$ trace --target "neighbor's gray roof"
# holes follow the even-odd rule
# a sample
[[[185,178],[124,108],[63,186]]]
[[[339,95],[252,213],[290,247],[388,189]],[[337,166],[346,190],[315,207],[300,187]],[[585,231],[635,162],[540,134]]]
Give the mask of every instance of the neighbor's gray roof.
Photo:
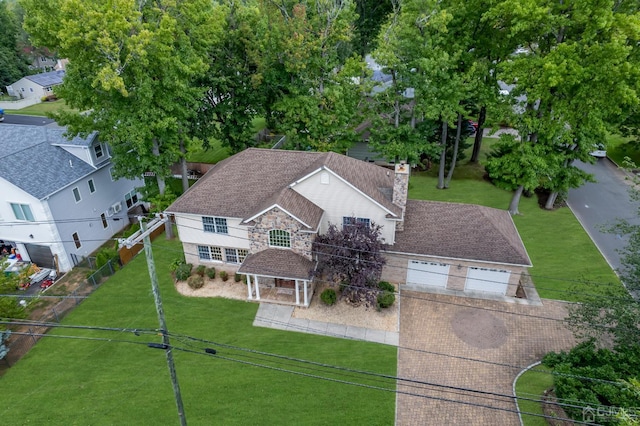
[[[224,160],[208,171],[199,181],[167,208],[167,212],[242,218],[247,219],[269,206],[269,201],[281,199],[282,192],[288,189],[290,184],[321,168],[329,169],[397,216],[401,217],[401,209],[392,203],[391,194],[393,186],[394,173],[381,167],[331,152],[326,153],[250,148]],[[310,217],[317,217],[318,212],[312,213],[313,207],[298,205],[301,210],[308,209]]]
[[[314,266],[314,262],[290,250],[284,249],[273,249],[268,249],[249,255],[244,261],[238,271],[241,274],[255,274],[265,276],[292,279],[298,279],[309,280]]]
[[[51,128],[44,126],[18,125],[1,123],[0,128],[0,176],[36,198],[41,199],[61,189],[94,171],[94,167],[56,145],[62,142],[64,130],[57,128]],[[89,145],[93,134],[88,140],[76,141],[75,145]]]
[[[510,215],[507,211],[476,205],[412,200],[408,200],[405,213],[404,231],[396,231],[396,243],[387,249],[391,251],[426,255],[430,256],[531,266],[531,262],[524,246]]]
[[[41,86],[46,87],[61,84],[65,75],[65,70],[57,70],[59,71],[54,71],[37,74],[26,76],[27,79]]]

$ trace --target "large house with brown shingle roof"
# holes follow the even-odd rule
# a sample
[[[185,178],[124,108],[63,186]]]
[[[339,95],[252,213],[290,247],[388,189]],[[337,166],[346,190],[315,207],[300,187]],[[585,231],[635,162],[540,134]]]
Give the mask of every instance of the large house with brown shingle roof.
[[[261,149],[251,148],[218,163],[165,211],[174,216],[187,262],[247,275],[248,299],[262,301],[269,292],[288,295],[291,303],[307,307],[314,289],[310,278],[316,262],[311,247],[316,236],[326,231],[330,224],[347,225],[353,220],[381,225],[381,236],[387,246],[385,254],[388,263],[382,276],[388,280],[419,288],[488,293],[514,296],[522,271],[532,264],[508,212],[480,206],[411,200],[407,201],[409,166],[398,163],[393,170],[331,152],[327,153]]]

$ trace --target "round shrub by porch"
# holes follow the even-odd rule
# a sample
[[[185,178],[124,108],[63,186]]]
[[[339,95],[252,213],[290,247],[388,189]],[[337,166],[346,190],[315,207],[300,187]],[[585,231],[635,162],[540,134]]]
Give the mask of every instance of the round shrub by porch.
[[[395,301],[395,293],[391,292],[385,290],[378,294],[377,299],[377,303],[379,308],[387,308],[391,306]]]
[[[195,274],[197,275],[190,276],[187,281],[188,284],[190,288],[195,289],[199,289],[203,287],[204,285],[204,280],[203,276],[202,276]]]
[[[178,266],[175,272],[176,278],[179,281],[184,281],[188,279],[191,274],[191,273],[193,266],[192,264],[184,263]]]
[[[198,265],[196,269],[196,274],[197,274],[202,277],[204,277],[205,273],[206,267],[205,265]]]
[[[227,281],[229,277],[228,273],[225,271],[221,271],[219,274],[219,275],[222,280],[223,281]]]
[[[334,289],[328,288],[323,291],[320,296],[321,299],[325,304],[330,306],[335,304],[335,303],[337,299],[336,291]]]
[[[209,279],[215,279],[216,273],[216,272],[215,268],[211,267],[206,269],[206,274]]]
[[[235,273],[234,276],[234,281],[237,282],[241,282],[242,280],[242,275],[237,273]]]
[[[386,281],[381,281],[378,283],[378,287],[382,290],[394,293],[395,292],[395,288],[393,285]]]

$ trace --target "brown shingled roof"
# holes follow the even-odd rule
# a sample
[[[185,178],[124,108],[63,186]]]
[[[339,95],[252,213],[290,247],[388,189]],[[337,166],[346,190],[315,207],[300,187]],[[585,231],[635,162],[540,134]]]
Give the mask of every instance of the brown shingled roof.
[[[314,262],[290,250],[289,249],[266,249],[248,256],[237,272],[241,274],[256,274],[264,276],[292,279],[300,279],[309,280],[314,264]]]
[[[208,171],[204,176],[169,207],[166,212],[241,218],[245,219],[255,214],[272,199],[278,199],[288,186],[324,166],[334,172],[397,216],[401,216],[401,209],[393,204],[390,195],[393,184],[394,172],[375,165],[334,153],[326,153],[250,148],[224,160]],[[298,206],[302,211],[309,210],[308,214],[313,218],[316,213],[310,212],[313,208]]]
[[[510,215],[507,211],[476,205],[412,200],[408,200],[405,214],[404,231],[396,231],[396,243],[387,251],[420,254],[441,257],[531,266],[531,262],[524,246]]]

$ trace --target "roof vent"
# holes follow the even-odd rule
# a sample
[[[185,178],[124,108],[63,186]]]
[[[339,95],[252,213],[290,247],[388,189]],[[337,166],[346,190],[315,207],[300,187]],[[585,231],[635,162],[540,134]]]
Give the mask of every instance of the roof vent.
[[[70,167],[74,168],[73,167],[73,163],[71,159],[70,158],[69,163]]]

